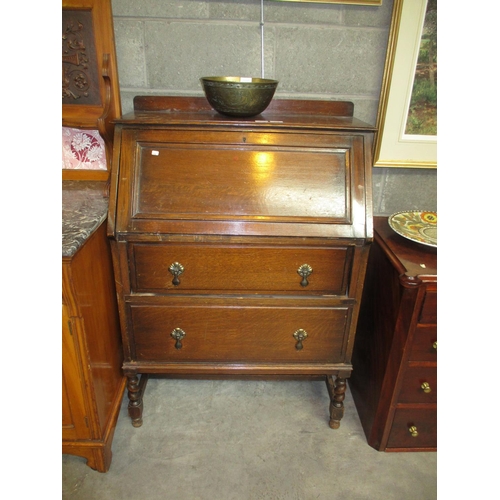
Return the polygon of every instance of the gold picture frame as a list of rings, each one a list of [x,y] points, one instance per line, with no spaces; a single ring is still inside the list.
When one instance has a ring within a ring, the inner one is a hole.
[[[371,6],[381,6],[383,0],[275,0],[278,1],[292,2],[305,3],[323,3],[344,4],[358,5]]]
[[[374,147],[374,167],[423,168],[437,168],[437,135],[410,135],[405,132],[406,128],[413,85],[427,7],[427,0],[394,0],[394,4],[378,113],[377,118],[377,127],[378,131]]]

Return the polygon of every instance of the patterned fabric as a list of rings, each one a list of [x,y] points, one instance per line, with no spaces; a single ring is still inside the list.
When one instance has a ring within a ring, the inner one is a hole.
[[[83,130],[66,127],[62,127],[62,169],[77,169],[106,170],[106,159],[104,142],[97,130]]]

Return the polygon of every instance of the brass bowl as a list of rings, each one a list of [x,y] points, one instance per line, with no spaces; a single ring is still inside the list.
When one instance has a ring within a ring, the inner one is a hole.
[[[235,117],[249,117],[257,115],[265,110],[271,102],[278,84],[278,80],[255,78],[233,77],[215,77],[204,77],[200,78],[206,97],[211,106],[217,111],[222,114]]]

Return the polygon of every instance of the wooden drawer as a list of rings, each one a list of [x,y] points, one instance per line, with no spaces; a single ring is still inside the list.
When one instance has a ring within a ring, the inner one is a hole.
[[[419,320],[419,323],[424,324],[437,324],[437,291],[427,291],[424,300]]]
[[[437,399],[437,371],[436,367],[409,366],[406,369],[398,399],[398,403],[436,403]],[[424,392],[422,385],[424,384],[428,384],[431,392]]]
[[[129,304],[132,344],[135,348],[135,361],[179,361],[239,363],[244,362],[265,363],[278,362],[309,363],[335,363],[344,361],[346,337],[346,327],[349,314],[349,308],[319,307],[307,307],[294,300],[292,304],[261,301],[256,305],[236,299],[226,301],[194,298],[183,300],[164,301],[162,305]],[[298,341],[294,336],[295,332],[302,329],[307,333],[307,338],[302,341],[302,349],[297,349]],[[176,341],[170,334],[176,329],[182,329],[185,335],[176,349]]]
[[[437,362],[437,329],[436,325],[420,325],[416,327],[411,348],[409,360],[412,361],[428,361]]]
[[[132,258],[133,264],[132,287],[135,292],[156,292],[173,291],[177,293],[198,291],[232,293],[288,293],[345,295],[353,255],[352,248],[347,247],[329,248],[305,247],[261,247],[245,245],[224,246],[220,245],[174,244],[137,243],[132,245]],[[173,275],[168,269],[175,262],[182,264],[183,271],[179,278],[179,284],[173,285]],[[307,278],[307,284],[302,284],[303,279],[298,273],[298,268],[305,264],[309,265],[313,271]]]
[[[403,448],[407,449],[430,448],[436,448],[437,444],[437,410],[434,408],[401,408],[396,410],[387,445],[387,448]],[[413,436],[409,429],[416,426],[417,435]]]

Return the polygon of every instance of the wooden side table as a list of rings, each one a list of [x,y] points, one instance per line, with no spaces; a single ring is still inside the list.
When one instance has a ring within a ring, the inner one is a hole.
[[[104,473],[110,467],[112,441],[125,386],[125,378],[120,367],[123,359],[118,312],[110,248],[106,233],[106,215],[108,203],[103,194],[105,187],[103,182],[65,181],[63,185],[62,314],[62,453],[85,457],[90,467]]]

